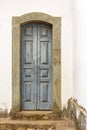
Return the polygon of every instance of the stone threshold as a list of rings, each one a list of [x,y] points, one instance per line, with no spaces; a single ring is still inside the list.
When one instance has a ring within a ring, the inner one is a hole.
[[[14,119],[18,119],[25,120],[23,119],[28,120],[60,120],[61,118],[61,113],[55,113],[52,111],[22,111],[18,112],[12,111],[11,114],[11,118]]]
[[[41,115],[52,114],[54,112],[52,111],[20,111],[19,113],[27,116],[28,115]]]

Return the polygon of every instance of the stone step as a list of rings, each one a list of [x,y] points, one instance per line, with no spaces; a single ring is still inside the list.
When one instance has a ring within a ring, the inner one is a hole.
[[[58,121],[52,120],[54,121],[42,120],[35,121],[21,120],[14,120],[6,119],[8,120],[4,119],[0,119],[0,130],[76,130],[72,122],[68,120],[62,120]]]
[[[14,119],[28,120],[60,120],[61,118],[61,113],[60,112],[58,113],[59,112],[55,113],[52,111],[24,111],[18,112],[12,111],[11,114],[11,118]]]

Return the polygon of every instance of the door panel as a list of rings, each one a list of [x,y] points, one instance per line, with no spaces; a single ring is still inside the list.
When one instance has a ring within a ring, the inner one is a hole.
[[[26,41],[25,44],[25,54],[26,52],[25,57],[26,55],[25,60],[26,64],[32,64],[33,54],[33,42],[31,41]]]
[[[43,82],[41,83],[40,84],[40,102],[48,102],[48,82],[46,83],[47,82]]]
[[[36,24],[27,24],[23,26],[22,27],[22,37],[21,35],[22,39],[22,47],[21,56],[22,54],[21,62],[22,60],[21,66],[22,70],[21,77],[22,84],[21,82],[22,90],[22,109],[27,110],[35,110],[36,108],[36,83],[37,79],[35,78],[37,78],[35,74],[35,68],[36,64],[37,50],[36,52],[37,48],[37,45],[35,45],[37,40],[36,38],[38,37],[35,36],[36,30]]]
[[[51,32],[52,34],[51,26],[49,26],[45,24],[34,23],[30,23],[22,26],[21,29],[22,34],[21,35],[21,49],[22,47],[21,54],[21,91],[22,105],[22,109],[27,110],[37,110],[35,109],[43,110],[52,109],[52,48],[52,43]]]
[[[38,24],[38,72],[39,70],[38,77],[38,98],[37,109],[43,110],[43,109],[47,110],[45,109],[52,109],[52,59],[51,61],[52,57],[52,53],[51,49],[52,51],[51,47],[52,45],[51,40],[52,42],[51,34],[52,30],[51,32],[51,27],[47,25],[43,24]]]
[[[40,42],[40,60],[41,58],[40,64],[48,64],[48,52],[49,54],[48,49],[48,42]]]

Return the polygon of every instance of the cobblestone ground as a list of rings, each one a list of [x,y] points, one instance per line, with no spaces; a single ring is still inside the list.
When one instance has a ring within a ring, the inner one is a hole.
[[[42,121],[32,121],[18,120],[7,120],[9,119],[5,120],[1,119],[3,120],[0,120],[0,130],[76,130],[72,122],[68,120],[54,121],[56,120],[52,121],[46,121],[48,120],[44,121],[46,120]]]

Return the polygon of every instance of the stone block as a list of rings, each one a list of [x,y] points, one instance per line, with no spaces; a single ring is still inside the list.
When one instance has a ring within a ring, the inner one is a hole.
[[[35,130],[35,128],[27,128],[27,130]]]
[[[19,129],[15,129],[18,130],[27,130],[24,128],[17,128]]]

